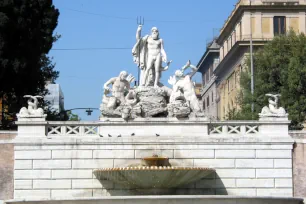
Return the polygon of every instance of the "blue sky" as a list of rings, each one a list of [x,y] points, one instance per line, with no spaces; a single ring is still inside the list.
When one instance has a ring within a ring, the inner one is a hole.
[[[131,50],[135,42],[135,35],[137,27],[136,16],[142,16],[146,19],[142,31],[142,35],[148,34],[153,26],[159,27],[160,35],[163,40],[168,59],[173,61],[169,70],[163,73],[162,82],[169,86],[167,82],[169,76],[173,74],[176,69],[181,67],[190,59],[193,64],[197,64],[206,49],[206,43],[223,25],[233,8],[237,0],[157,0],[153,1],[129,0],[53,0],[55,7],[59,9],[60,14],[55,32],[63,36],[55,44],[49,54],[56,64],[56,70],[60,71],[60,77],[56,80],[61,86],[65,96],[65,109],[89,107],[98,108],[101,102],[103,84],[109,79],[118,75],[121,70],[125,70],[137,77],[137,67],[133,62]],[[84,120],[98,120],[100,112],[95,110],[91,116],[87,116],[85,111],[74,111]],[[62,49],[85,49],[83,50],[60,50]],[[199,82],[201,77],[197,76],[195,80]],[[121,48],[119,49],[100,49],[102,48]]]

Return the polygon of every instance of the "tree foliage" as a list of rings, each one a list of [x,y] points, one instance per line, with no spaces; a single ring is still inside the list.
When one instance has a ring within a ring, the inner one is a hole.
[[[240,81],[241,89],[239,100],[241,110],[235,113],[235,119],[257,119],[262,107],[266,106],[269,103],[265,93],[281,93],[280,106],[284,107],[289,114],[289,119],[292,120],[290,128],[294,128],[299,127],[305,121],[306,105],[306,36],[303,34],[295,34],[292,30],[286,35],[276,36],[273,40],[268,43],[261,49],[255,52],[254,57],[254,73],[255,89],[254,96],[252,96],[250,88],[251,87],[250,60],[248,60],[247,66],[242,72]],[[251,105],[254,102],[255,113],[251,113]]]
[[[81,119],[78,114],[74,114],[70,111],[67,112],[68,120],[71,121],[80,121]]]
[[[59,12],[53,5],[52,0],[1,0],[0,3],[0,96],[4,101],[4,105],[9,113],[13,114],[17,113],[22,106],[27,103],[22,97],[27,94],[34,95],[45,95],[47,92],[45,88],[46,81],[54,82],[59,73],[54,70],[54,65],[48,55],[47,55],[53,44],[59,36],[53,34],[55,27],[56,29]]]

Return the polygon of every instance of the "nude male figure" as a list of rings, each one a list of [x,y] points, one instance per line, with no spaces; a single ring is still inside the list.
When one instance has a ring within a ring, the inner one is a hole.
[[[125,71],[121,71],[118,77],[114,77],[107,81],[104,85],[104,87],[105,91],[109,93],[110,91],[112,92],[112,96],[116,98],[119,102],[120,104],[125,102],[125,98],[124,93],[126,89],[129,90],[130,88],[130,83],[132,83],[133,82],[135,78],[131,75],[127,75],[129,74]],[[109,86],[110,85],[111,85],[112,83],[112,91]]]
[[[159,32],[157,28],[153,27],[151,30],[151,35],[148,35],[142,38],[141,39],[141,35],[142,25],[139,25],[136,34],[136,38],[137,42],[133,49],[133,56],[137,55],[137,50],[138,48],[138,52],[144,52],[145,53],[143,59],[138,59],[138,63],[143,72],[142,76],[141,83],[142,86],[146,86],[147,82],[150,72],[155,71],[154,87],[158,87],[158,83],[160,78],[160,74],[162,70],[162,62],[163,60],[166,64],[167,62],[167,57],[166,53],[164,49],[163,41],[159,36]],[[144,50],[143,48],[139,48],[139,46],[144,46]],[[145,43],[144,45],[140,45],[141,43]],[[139,49],[142,49],[142,51],[139,51]],[[142,54],[138,53],[138,56]]]

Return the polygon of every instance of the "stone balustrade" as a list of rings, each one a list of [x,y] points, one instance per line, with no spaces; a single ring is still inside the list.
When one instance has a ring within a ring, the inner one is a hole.
[[[255,122],[250,124],[250,123],[236,122],[216,123],[218,122],[214,123],[210,123],[209,134],[210,135],[223,135],[227,134],[236,135],[254,135],[259,134],[259,128],[260,124]]]
[[[227,136],[225,135],[232,136],[238,135],[241,136],[252,136],[279,137],[288,136],[288,126],[289,122],[286,118],[285,120],[277,121],[237,121],[211,122],[207,125],[209,125],[209,130],[208,134],[211,136],[217,136],[215,135],[223,136]]]
[[[45,136],[52,137],[56,136],[79,137],[97,137],[120,136],[124,137],[135,136],[194,136],[198,137],[203,136],[243,136],[288,137],[288,126],[289,122],[287,119],[267,121],[210,121],[206,119],[197,118],[188,120],[182,120],[171,118],[165,118],[137,119],[132,121],[124,122],[121,118],[108,120],[102,121],[81,122],[83,121],[47,121],[43,122],[39,121],[32,121],[28,122],[22,121],[18,122],[19,129],[18,134],[20,136]]]
[[[78,121],[74,122],[48,122],[46,125],[46,135],[49,136],[98,136],[99,132],[99,124],[95,122],[81,122]]]

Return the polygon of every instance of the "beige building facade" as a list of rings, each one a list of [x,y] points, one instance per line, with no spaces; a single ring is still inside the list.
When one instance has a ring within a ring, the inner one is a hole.
[[[241,71],[245,65],[246,59],[250,52],[250,40],[252,35],[253,47],[255,50],[262,46],[276,35],[284,34],[291,29],[299,33],[306,31],[306,0],[239,0],[231,14],[224,24],[216,41],[220,46],[220,62],[214,71],[214,74],[217,78],[216,82],[217,92],[217,106],[216,104],[218,119],[222,120],[226,119],[230,110],[239,109],[238,101],[240,74]]]

